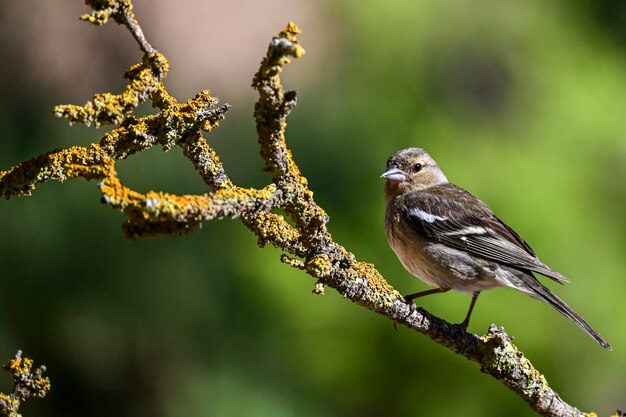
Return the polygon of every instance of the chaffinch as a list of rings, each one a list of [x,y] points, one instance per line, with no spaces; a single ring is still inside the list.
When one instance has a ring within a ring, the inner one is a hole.
[[[532,249],[516,232],[497,217],[487,205],[474,195],[450,182],[434,160],[422,148],[407,148],[396,153],[387,160],[387,168],[381,177],[386,179],[385,190],[387,205],[385,220],[386,233],[390,245],[407,271],[436,288],[407,295],[405,299],[409,302],[419,297],[451,290],[472,294],[470,306],[462,325],[466,328],[478,296],[484,290],[502,287],[513,288],[548,304],[580,327],[606,349],[611,350],[611,346],[580,316],[534,277],[533,271],[560,283],[570,282],[563,275],[542,263]]]

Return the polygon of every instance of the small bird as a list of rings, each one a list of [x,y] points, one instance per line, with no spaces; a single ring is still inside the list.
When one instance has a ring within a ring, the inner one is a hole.
[[[565,303],[535,278],[533,271],[562,284],[569,281],[566,277],[542,263],[532,249],[515,231],[494,215],[491,209],[477,197],[462,188],[450,183],[435,161],[422,148],[409,148],[397,152],[387,160],[387,169],[380,177],[386,179],[385,190],[387,205],[385,220],[385,231],[390,245],[407,271],[436,288],[411,294],[404,297],[407,302],[423,296],[454,290],[473,295],[466,317],[461,324],[466,329],[473,309],[480,293],[484,290],[502,287],[513,288],[549,305],[575,323],[607,350],[611,350],[611,346],[582,318]]]

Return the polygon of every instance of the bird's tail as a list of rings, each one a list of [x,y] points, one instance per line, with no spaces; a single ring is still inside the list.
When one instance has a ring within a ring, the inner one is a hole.
[[[523,274],[522,280],[529,287],[530,291],[525,291],[530,295],[535,298],[546,303],[562,314],[576,324],[599,343],[603,347],[608,350],[612,350],[611,345],[580,316],[575,312],[563,301],[531,275]]]

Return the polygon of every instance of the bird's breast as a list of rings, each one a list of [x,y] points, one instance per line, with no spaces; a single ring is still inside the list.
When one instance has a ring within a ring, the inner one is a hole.
[[[407,224],[401,221],[401,219],[388,213],[386,221],[386,233],[389,244],[406,270],[426,283],[432,285],[438,286],[441,281],[437,279],[438,273],[437,268],[432,263],[425,251],[425,247],[428,243]]]
[[[503,286],[494,276],[493,272],[489,271],[489,267],[493,266],[491,262],[476,258],[463,251],[455,249],[421,235],[417,232],[392,208],[387,210],[385,230],[389,244],[406,270],[427,284],[440,287],[468,293]]]

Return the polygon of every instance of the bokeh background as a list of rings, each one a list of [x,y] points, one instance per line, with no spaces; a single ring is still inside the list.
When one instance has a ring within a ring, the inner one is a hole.
[[[249,84],[271,37],[291,19],[301,26],[306,56],[286,69],[285,85],[300,92],[298,106],[289,118],[288,141],[317,198],[330,215],[332,236],[362,259],[373,263],[403,294],[426,288],[404,271],[387,244],[382,227],[384,207],[380,175],[389,154],[408,146],[423,146],[435,157],[452,181],[473,191],[525,237],[546,262],[572,279],[571,286],[550,285],[613,344],[614,352],[605,351],[569,321],[541,303],[507,289],[485,293],[479,301],[469,330],[482,334],[492,322],[503,325],[563,398],[578,407],[605,415],[626,407],[626,7],[624,0],[424,1],[239,0],[230,2],[135,0],[136,12],[150,41],[171,60],[169,90],[183,101],[205,87],[234,106],[222,126],[208,138],[221,154],[230,175],[242,185],[259,186],[267,182],[258,153],[252,114],[255,96]],[[258,250],[255,239],[238,221],[214,221],[184,237],[128,241],[121,234],[122,215],[99,203],[97,185],[81,180],[41,185],[31,197],[0,202],[0,357],[8,360],[17,348],[47,365],[54,385],[50,397],[25,404],[25,416],[359,416],[458,415],[469,416],[534,415],[526,404],[470,362],[405,329],[394,330],[390,322],[347,301],[330,290],[323,296],[312,296],[313,279],[280,263],[277,249]],[[49,150],[97,141],[105,131],[67,125],[50,114],[55,103],[84,103],[94,92],[121,91],[125,69],[141,57],[129,33],[115,23],[98,28],[77,20],[87,9],[80,0],[5,0],[0,3],[0,165],[2,169]],[[123,180],[131,187],[181,193],[202,193],[208,191],[178,148],[166,154],[156,148],[117,164]],[[463,318],[470,298],[450,293],[419,300],[430,311],[455,323]],[[8,376],[0,385],[9,390]]]

